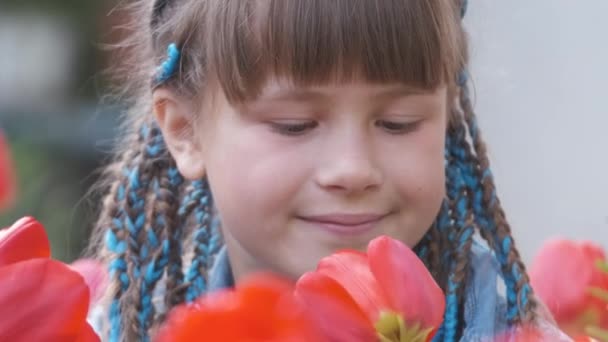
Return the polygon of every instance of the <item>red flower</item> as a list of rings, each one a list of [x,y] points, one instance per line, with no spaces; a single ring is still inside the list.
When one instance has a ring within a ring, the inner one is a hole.
[[[198,300],[193,304],[179,306],[171,312],[167,322],[160,331],[156,339],[157,342],[182,341],[223,341],[227,342],[244,341],[293,342],[326,341],[313,324],[307,312],[293,294],[293,286],[287,282],[272,276],[258,275],[244,282],[234,290],[226,290],[212,293]]]
[[[296,293],[317,313],[318,323],[328,335],[339,341],[353,341],[353,337],[347,338],[349,331],[337,331],[341,329],[351,329],[352,336],[357,336],[357,340],[408,341],[425,341],[431,339],[442,321],[445,308],[445,300],[444,295],[422,262],[407,246],[396,240],[383,236],[372,240],[368,245],[367,254],[355,251],[341,251],[321,260],[316,271],[303,276],[296,285]],[[324,300],[328,297],[333,297],[334,301]],[[334,319],[340,320],[337,324]]]
[[[0,211],[11,206],[15,200],[16,188],[16,183],[11,155],[3,134],[0,130]]]
[[[535,259],[530,270],[531,284],[539,297],[547,306],[562,329],[571,336],[584,335],[586,326],[596,326],[605,327],[608,323],[608,312],[606,308],[607,303],[593,295],[591,291],[608,291],[608,274],[602,272],[597,263],[606,260],[603,250],[598,246],[590,242],[577,242],[559,239],[555,239],[546,243],[541,249]]]
[[[0,231],[0,309],[0,341],[28,342],[33,341],[60,341],[89,342],[100,340],[86,321],[89,304],[89,291],[82,277],[61,262],[49,259],[50,251],[48,239],[42,226],[32,218],[25,218],[18,221],[7,230]]]
[[[10,228],[0,230],[0,267],[21,261],[37,258],[50,258],[50,245],[43,226],[31,217],[24,217],[13,224]]]

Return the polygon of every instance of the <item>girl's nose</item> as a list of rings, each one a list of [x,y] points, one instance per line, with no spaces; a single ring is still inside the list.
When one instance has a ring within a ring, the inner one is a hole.
[[[325,152],[321,152],[325,158],[322,158],[323,162],[319,162],[319,167],[316,178],[317,184],[327,190],[341,192],[347,194],[353,194],[378,189],[382,183],[383,179],[381,170],[378,166],[371,150],[368,144],[361,140],[355,141],[350,139],[339,144],[333,144],[334,148],[328,148]],[[335,148],[341,145],[344,148]]]

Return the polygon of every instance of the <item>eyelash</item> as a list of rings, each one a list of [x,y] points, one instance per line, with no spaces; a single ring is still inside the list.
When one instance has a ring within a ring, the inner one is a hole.
[[[420,121],[412,122],[405,122],[403,123],[384,120],[379,120],[375,122],[375,126],[382,128],[390,134],[398,135],[400,134],[404,134],[412,132],[418,128]]]
[[[292,124],[278,123],[271,123],[273,130],[281,134],[289,136],[296,136],[301,135],[305,133],[309,130],[313,129],[318,126],[318,123],[314,121],[306,122]]]
[[[298,136],[303,134],[312,129],[317,128],[318,123],[314,121],[306,122],[293,124],[275,123],[271,123],[273,130],[280,134],[288,136]],[[402,123],[383,120],[379,120],[375,122],[375,126],[383,129],[390,134],[396,135],[409,133],[418,128],[420,122],[410,122]]]

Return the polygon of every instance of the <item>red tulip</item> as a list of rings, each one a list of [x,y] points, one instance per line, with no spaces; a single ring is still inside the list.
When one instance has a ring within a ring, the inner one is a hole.
[[[0,133],[0,211],[11,206],[15,200],[16,190],[16,181],[13,166],[11,155],[6,141],[1,131]]]
[[[89,290],[82,277],[63,263],[49,258],[50,252],[49,243],[43,227],[32,218],[25,218],[18,221],[8,229],[0,231],[0,341],[29,342],[29,341],[94,342],[100,340],[86,321],[89,304]]]
[[[272,276],[257,275],[244,282],[234,290],[225,290],[212,293],[198,300],[194,304],[179,306],[171,312],[167,322],[159,332],[156,341],[161,342],[178,341],[203,341],[248,342],[261,341],[292,342],[325,341],[324,337],[317,330],[305,309],[293,294],[293,286],[287,282]]]
[[[562,329],[571,336],[576,336],[585,333],[585,327],[590,326],[606,327],[608,323],[608,313],[605,302],[593,295],[593,291],[600,292],[608,290],[608,275],[598,267],[598,263],[606,260],[603,250],[598,246],[590,242],[577,242],[560,239],[556,239],[546,243],[540,250],[533,263],[530,271],[531,283],[537,295],[547,306]]]
[[[43,226],[33,218],[29,217],[24,217],[16,222],[10,227],[6,229],[0,230],[0,267],[17,262],[35,258],[50,258],[50,245]]]
[[[431,339],[442,321],[445,308],[445,296],[424,265],[410,249],[399,241],[383,236],[373,240],[368,244],[367,254],[355,251],[341,251],[321,260],[316,271],[303,276],[296,285],[296,293],[316,311],[322,328],[329,335],[340,341],[349,341],[341,338],[335,330],[347,327],[351,329],[358,328],[354,335],[365,336],[367,327],[374,327],[376,336],[358,340],[405,341],[426,341]],[[324,304],[319,294],[340,299],[333,301],[344,305]],[[353,324],[347,325],[334,323],[333,316]],[[354,301],[349,300],[339,288],[342,287]]]
[[[298,281],[296,290],[296,294],[313,314],[315,322],[330,340],[336,342],[361,341],[377,341],[377,337],[376,328],[361,307],[342,285],[332,278],[324,274],[316,272],[311,272],[303,275]]]

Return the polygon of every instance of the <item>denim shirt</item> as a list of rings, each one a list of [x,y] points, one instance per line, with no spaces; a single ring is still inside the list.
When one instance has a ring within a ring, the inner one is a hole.
[[[477,241],[473,243],[471,257],[471,266],[469,280],[465,295],[464,310],[465,327],[460,341],[473,342],[488,342],[493,341],[495,336],[508,332],[509,327],[506,318],[506,304],[504,286],[498,286],[503,283],[499,270],[499,264],[491,251]],[[209,288],[210,292],[234,286],[234,281],[225,246],[223,247],[215,259],[214,264],[210,271],[209,280]],[[564,334],[551,322],[551,318],[547,316],[546,320],[541,319],[538,323],[538,327],[543,335],[543,340],[555,342],[573,341]],[[89,314],[89,321],[97,332],[103,331],[105,324],[107,311],[97,307]],[[154,297],[162,299],[164,290],[157,287]],[[164,311],[162,306],[156,308],[160,312]],[[504,342],[511,341],[505,338]]]

